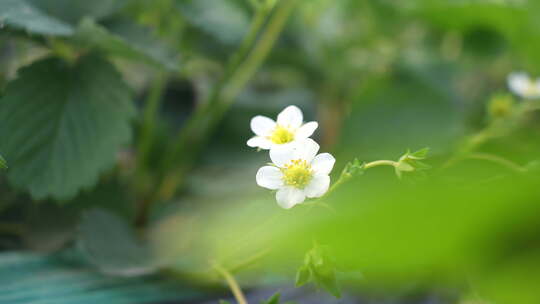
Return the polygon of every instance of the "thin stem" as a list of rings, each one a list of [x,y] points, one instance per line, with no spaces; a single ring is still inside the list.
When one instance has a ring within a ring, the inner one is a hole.
[[[145,102],[145,106],[143,112],[143,118],[141,126],[141,133],[139,142],[137,148],[137,161],[135,179],[135,187],[140,188],[138,183],[142,180],[144,182],[145,178],[144,176],[149,152],[154,140],[154,132],[156,124],[156,120],[161,103],[168,76],[166,72],[161,71],[155,78],[150,89],[148,96]],[[137,216],[135,221],[138,226],[143,226],[146,224],[148,212],[153,204],[156,200],[144,197],[138,204]]]
[[[490,161],[491,162],[499,164],[512,170],[518,172],[525,172],[528,170],[527,169],[509,160],[499,156],[486,153],[471,153],[465,158],[473,159]]]
[[[245,39],[237,53],[231,59],[228,71],[222,81],[216,85],[207,102],[197,110],[180,133],[173,148],[164,161],[165,167],[173,170],[162,178],[157,189],[157,196],[164,199],[170,198],[184,179],[201,148],[214,128],[221,119],[232,103],[268,55],[282,30],[297,0],[288,0],[280,2],[275,13],[269,21],[265,30],[249,55],[249,48],[257,38],[259,30],[262,26],[266,17],[270,14],[272,1],[268,1],[266,6],[262,6],[252,22],[251,29]],[[183,161],[178,165],[173,165],[180,157]],[[245,61],[240,63],[240,59],[246,57]]]
[[[224,268],[217,264],[214,264],[214,267],[219,274],[225,279],[238,304],[248,304],[248,303],[240,287],[234,277]]]
[[[516,126],[517,122],[530,112],[532,112],[540,109],[536,102],[524,101],[517,108],[513,115],[503,120],[497,120],[493,121],[483,129],[477,133],[467,138],[467,139],[458,150],[457,153],[450,157],[441,167],[441,169],[446,169],[467,158],[471,158],[470,156],[476,149],[487,141],[493,138],[504,134],[513,130]],[[501,123],[507,123],[506,127],[501,130]]]
[[[247,267],[258,261],[264,257],[268,254],[269,254],[270,250],[269,248],[266,248],[241,262],[231,267],[230,268],[230,272],[233,273],[237,272],[242,269]]]
[[[366,169],[372,168],[378,166],[384,166],[384,165],[396,167],[398,164],[397,162],[389,160],[377,160],[379,161],[375,161],[365,164],[364,167]]]
[[[151,88],[145,103],[145,107],[143,111],[143,117],[141,129],[141,137],[137,148],[138,170],[143,168],[148,156],[149,150],[152,144],[153,140],[156,118],[161,104],[164,91],[168,76],[166,72],[160,72],[153,81]]]
[[[266,31],[262,35],[258,43],[243,64],[239,68],[238,72],[225,89],[223,93],[223,98],[225,102],[228,102],[236,97],[256,71],[267,56],[279,36],[297,1],[295,0],[288,0],[280,3],[277,11],[269,23]]]
[[[379,166],[390,166],[394,167],[398,166],[399,163],[394,161],[388,160],[379,160],[371,162],[370,162],[364,165],[364,169],[368,169]],[[350,179],[352,177],[351,176],[345,173],[345,168],[339,179],[331,186],[329,190],[325,195],[326,196],[331,193],[338,187],[346,181]]]

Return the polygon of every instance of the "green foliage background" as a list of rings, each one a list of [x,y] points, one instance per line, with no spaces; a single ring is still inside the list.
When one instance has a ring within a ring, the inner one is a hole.
[[[85,264],[109,276],[141,276],[158,273],[165,277],[206,287],[220,282],[209,260],[235,271],[243,288],[293,286],[296,270],[300,269],[301,283],[315,282],[315,286],[358,299],[406,301],[411,298],[436,296],[438,303],[539,303],[536,287],[540,281],[538,164],[540,147],[540,125],[536,108],[519,117],[516,113],[528,103],[513,96],[508,117],[494,117],[491,105],[496,94],[508,94],[506,79],[510,72],[523,70],[537,76],[540,71],[540,2],[529,0],[424,0],[402,1],[378,0],[121,0],[0,0],[0,244],[5,253],[26,249],[49,253],[73,249]],[[251,135],[249,119],[258,114],[273,117],[290,103],[301,107],[307,120],[317,120],[321,124],[315,136],[324,151],[330,151],[338,160],[331,180],[336,181],[346,164],[356,158],[357,173],[318,204],[299,206],[288,212],[278,209],[272,194],[254,185],[256,168],[269,161],[266,152],[256,153],[244,144]],[[390,168],[362,169],[361,163],[382,159],[398,160],[405,151],[430,147],[427,170],[398,179]],[[314,251],[314,239],[325,248],[325,252]],[[213,299],[215,290],[207,290],[206,296]],[[314,267],[313,257],[325,261]]]

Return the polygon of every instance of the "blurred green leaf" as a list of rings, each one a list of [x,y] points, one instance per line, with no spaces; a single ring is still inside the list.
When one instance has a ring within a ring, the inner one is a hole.
[[[154,37],[149,29],[139,25],[129,22],[125,22],[112,24],[111,29],[116,31],[117,33],[110,32],[107,28],[96,23],[91,18],[85,18],[80,23],[74,38],[76,42],[83,47],[100,49],[113,56],[122,57],[133,60],[139,60],[162,67],[177,71],[179,59],[166,45]]]
[[[73,28],[69,25],[48,15],[44,12],[28,3],[24,0],[2,0],[0,3],[0,25],[4,23],[15,28],[21,29],[33,34],[53,35],[62,36],[67,36],[73,34]]]
[[[296,286],[298,287],[303,285],[311,280],[318,286],[323,288],[337,298],[341,298],[341,292],[337,281],[334,264],[329,255],[328,247],[315,244],[313,248],[306,253],[303,264],[297,273]]]
[[[302,265],[298,270],[297,272],[295,285],[296,287],[300,287],[307,283],[311,280],[311,273],[310,268],[306,265]]]
[[[262,301],[261,304],[279,304],[280,302],[280,294],[278,293],[276,293],[269,299],[265,301]]]
[[[231,302],[223,300],[221,300],[220,299],[219,304],[231,304]]]
[[[92,209],[84,215],[79,227],[78,244],[87,258],[104,273],[112,275],[125,276],[136,276],[150,273],[156,270],[157,265],[149,248],[136,239],[135,233],[126,221],[119,217],[102,209]]]
[[[32,250],[42,252],[53,252],[62,248],[70,241],[74,238],[79,217],[78,211],[71,208],[66,208],[50,202],[33,205],[29,213],[25,222],[25,227],[23,237],[23,241],[26,247]]]
[[[147,278],[113,278],[93,271],[83,264],[70,252],[46,255],[27,252],[1,252],[0,257],[0,303],[8,303],[77,304],[112,303],[121,304],[176,303],[191,303],[204,301],[208,296],[190,286],[180,284],[176,281],[153,277]]]
[[[109,16],[115,13],[125,6],[130,0],[94,0],[90,1],[86,0],[27,0],[33,5],[41,9],[50,15],[54,16],[57,18],[75,25],[84,17],[91,17],[98,20]]]
[[[110,63],[95,55],[82,57],[73,65],[56,58],[50,58],[39,61],[19,71],[19,77],[8,84],[5,94],[0,100],[0,138],[3,138],[2,148],[12,167],[8,174],[9,179],[16,187],[28,190],[35,199],[50,197],[58,199],[67,199],[73,197],[81,188],[93,186],[97,181],[100,173],[114,165],[119,148],[131,139],[130,120],[135,113],[130,96],[130,91],[119,74]]]
[[[7,167],[7,163],[4,158],[0,155],[0,168],[2,169],[6,169]]]
[[[188,1],[179,1],[179,9],[183,16],[193,25],[223,43],[229,45],[234,45],[239,43],[247,32],[249,25],[249,18],[246,12],[236,5],[234,1],[228,0],[192,0]]]

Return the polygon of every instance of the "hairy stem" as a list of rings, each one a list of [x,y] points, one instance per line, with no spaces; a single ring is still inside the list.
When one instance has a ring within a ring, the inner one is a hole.
[[[394,167],[398,165],[398,163],[394,161],[388,160],[377,160],[379,161],[375,161],[365,164],[364,167],[366,169],[372,168],[378,166],[384,166],[384,165],[388,166],[392,166]]]
[[[258,36],[258,34],[271,10],[271,5],[261,5],[252,23],[251,29],[236,54],[232,57],[223,79],[214,89],[208,100],[194,114],[180,133],[171,151],[165,158],[165,168],[173,169],[162,178],[157,188],[157,198],[166,199],[171,197],[176,189],[183,183],[186,174],[190,169],[200,150],[216,126],[235,99],[269,54],[293,9],[297,0],[287,0],[279,3],[275,12],[251,52],[248,51]],[[239,61],[245,57],[243,62]]]
[[[137,156],[136,173],[134,177],[134,185],[136,188],[140,188],[140,181],[144,183],[146,166],[149,152],[154,140],[154,131],[159,109],[162,101],[163,94],[167,81],[168,77],[166,72],[160,72],[154,80],[144,106],[140,137],[137,147]],[[147,215],[154,201],[145,196],[138,202],[137,213],[135,223],[139,226],[144,226],[147,221]]]
[[[514,171],[519,172],[525,172],[528,170],[527,169],[509,160],[499,156],[491,154],[485,153],[472,153],[467,156],[467,158],[471,159],[484,160],[499,164],[500,165],[508,168]]]
[[[168,76],[166,72],[160,72],[154,80],[151,87],[147,98],[145,102],[145,106],[143,111],[143,115],[140,139],[137,148],[137,169],[139,170],[143,168],[148,156],[149,150],[152,145],[156,119],[163,97],[164,90],[167,82]]]
[[[243,261],[231,267],[230,268],[230,272],[233,273],[240,271],[240,270],[249,266],[253,264],[263,258],[270,253],[270,250],[271,249],[267,248],[249,257]]]
[[[238,304],[248,304],[248,303],[240,287],[235,279],[230,273],[229,271],[217,264],[215,264],[214,267],[217,272],[225,279]]]
[[[378,161],[373,161],[368,163],[364,165],[364,168],[367,169],[379,166],[389,166],[396,167],[399,163],[394,161],[388,160],[376,160]],[[351,178],[351,176],[346,174],[344,170],[338,180],[331,186],[329,190],[325,195],[325,196],[332,192],[338,187],[345,182]]]

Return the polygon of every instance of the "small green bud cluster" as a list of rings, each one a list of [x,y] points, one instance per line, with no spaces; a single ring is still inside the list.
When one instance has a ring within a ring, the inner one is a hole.
[[[409,172],[425,170],[431,168],[430,166],[420,161],[426,159],[427,155],[429,151],[429,148],[425,148],[414,152],[410,152],[409,150],[402,156],[401,156],[399,160],[394,166],[396,174],[401,179],[403,172]]]

